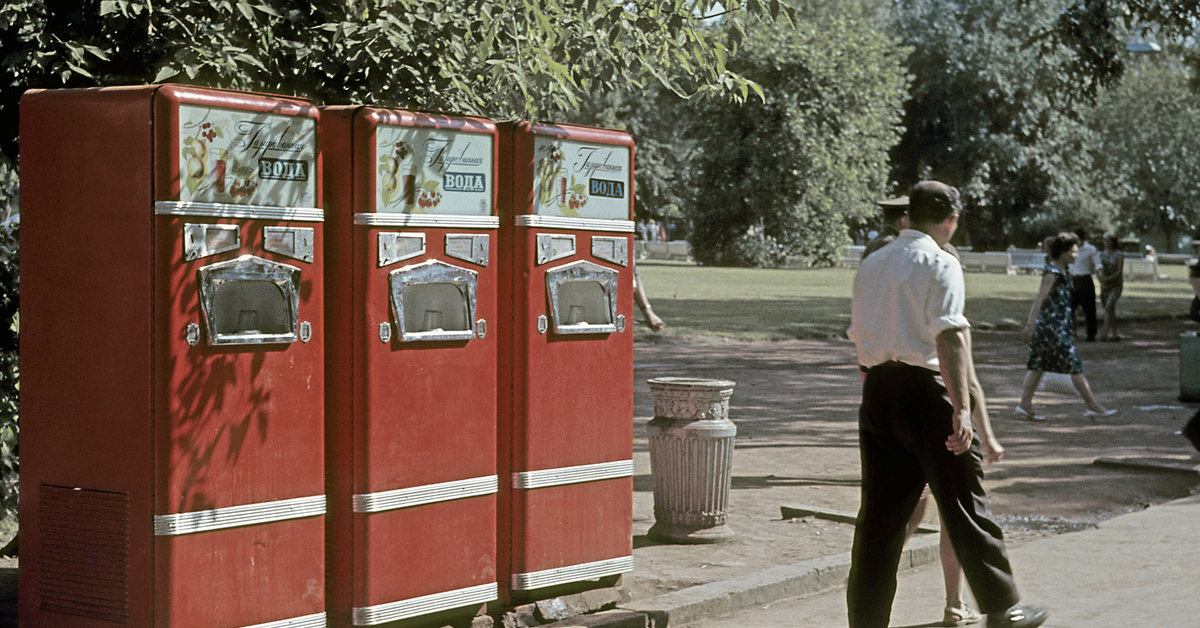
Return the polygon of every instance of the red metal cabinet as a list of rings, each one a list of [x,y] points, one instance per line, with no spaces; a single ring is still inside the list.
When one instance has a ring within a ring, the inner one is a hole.
[[[495,559],[496,413],[497,287],[495,193],[495,124],[483,119],[360,107],[330,107],[322,111],[322,136],[325,140],[328,222],[327,378],[330,571],[328,595],[331,625],[373,625],[442,611],[472,613],[497,596]]]
[[[22,456],[20,614],[22,626],[156,626],[176,628],[324,627],[323,244],[317,109],[302,100],[177,86],[31,91],[21,99],[23,259]]]
[[[544,588],[585,583],[632,569],[632,414],[633,374],[632,221],[633,141],[624,132],[578,126],[522,122],[500,123],[501,318],[510,328],[500,337],[499,434],[500,512],[498,522],[498,562],[502,594],[507,601],[536,598]]]

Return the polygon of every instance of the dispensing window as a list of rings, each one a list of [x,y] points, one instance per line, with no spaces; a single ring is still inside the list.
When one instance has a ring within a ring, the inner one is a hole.
[[[616,309],[617,271],[586,261],[579,261],[563,266],[548,270],[546,274],[547,287],[554,332],[560,334],[597,333],[618,332]]]
[[[248,255],[233,260],[202,267],[198,272],[201,303],[206,319],[209,345],[288,343],[298,340],[298,315],[301,272],[299,268]]]
[[[430,260],[424,263],[397,269],[389,274],[390,297],[393,314],[401,341],[429,341],[468,340],[475,336],[474,318],[476,306],[477,272],[435,260]]]

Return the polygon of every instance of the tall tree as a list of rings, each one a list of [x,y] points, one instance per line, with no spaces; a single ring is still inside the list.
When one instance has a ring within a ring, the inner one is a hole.
[[[1037,50],[1027,45],[1029,31],[1052,27],[1057,17],[1057,5],[1049,1],[1028,0],[1013,5],[982,0],[902,0],[897,6],[895,27],[902,39],[916,49],[907,66],[917,78],[905,113],[905,137],[892,154],[892,177],[904,187],[924,178],[937,178],[962,188],[967,208],[960,230],[965,241],[978,248],[1003,248],[1012,243],[1030,245],[1040,240],[1038,217],[1055,205],[1077,202],[1076,190],[1084,187],[1089,165],[1071,155],[1087,156],[1075,145],[1081,140],[1070,94],[1062,89],[1072,72],[1072,56],[1068,50]]]
[[[1139,59],[1130,65],[1118,85],[1101,95],[1092,120],[1098,136],[1097,152],[1099,170],[1118,208],[1118,222],[1123,231],[1141,234],[1161,233],[1170,251],[1175,249],[1179,234],[1193,235],[1200,224],[1200,106],[1188,85],[1193,78],[1192,71],[1184,64],[1185,48],[1169,45],[1163,53]]]
[[[903,66],[904,49],[872,27],[859,2],[802,2],[791,16],[791,24],[759,22],[749,29],[738,53],[729,59],[729,68],[761,85],[766,98],[735,104],[710,101],[686,105],[686,127],[693,151],[688,162],[685,212],[690,219],[692,252],[702,263],[718,265],[772,265],[789,256],[803,256],[815,263],[831,263],[847,240],[846,219],[873,215],[875,201],[886,191],[887,152],[899,137],[899,115],[909,81]]]

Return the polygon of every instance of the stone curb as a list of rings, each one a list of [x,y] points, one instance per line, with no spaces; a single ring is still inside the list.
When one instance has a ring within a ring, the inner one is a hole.
[[[622,604],[618,609],[645,614],[648,620],[647,628],[664,628],[683,625],[709,616],[728,614],[750,607],[763,605],[789,598],[813,593],[844,584],[850,568],[850,554],[846,553],[771,568],[732,579],[695,586],[643,600]],[[937,561],[939,557],[939,536],[911,538],[902,556],[900,569],[904,570]],[[590,628],[607,624],[588,624]]]

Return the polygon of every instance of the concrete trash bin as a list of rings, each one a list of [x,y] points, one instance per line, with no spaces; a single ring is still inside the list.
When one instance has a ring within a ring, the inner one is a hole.
[[[731,381],[680,377],[665,377],[647,380],[655,400],[655,416],[647,426],[653,488],[655,523],[648,532],[651,539],[673,543],[715,543],[730,540],[735,534],[726,524],[732,473],[732,459],[736,427],[728,418],[729,401],[735,384]]]

